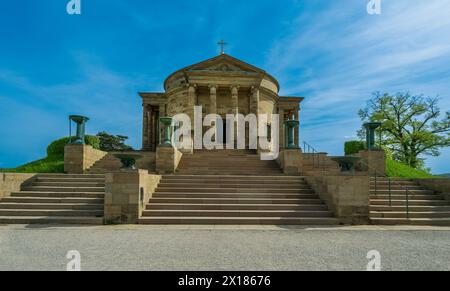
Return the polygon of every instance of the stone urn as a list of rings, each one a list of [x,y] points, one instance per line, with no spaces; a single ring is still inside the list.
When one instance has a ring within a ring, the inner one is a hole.
[[[122,164],[121,170],[125,171],[136,170],[136,169],[135,165],[137,160],[138,160],[143,157],[139,154],[135,153],[116,153],[118,154],[114,154],[114,157],[120,160]]]
[[[355,171],[355,167],[356,163],[360,161],[361,159],[360,157],[350,156],[341,156],[339,157],[331,157],[331,159],[339,164],[342,173],[354,173]]]

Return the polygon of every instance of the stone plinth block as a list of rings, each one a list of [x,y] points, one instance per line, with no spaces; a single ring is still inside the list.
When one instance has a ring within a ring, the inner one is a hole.
[[[133,170],[129,171],[123,171],[110,173],[106,174],[105,179],[106,184],[105,191],[105,199],[104,212],[105,222],[108,224],[114,223],[133,224],[137,223],[146,204],[155,190],[161,178],[159,175],[149,175],[147,170]]]
[[[284,149],[280,154],[279,160],[278,161],[283,171],[286,175],[300,175],[302,172],[302,153],[300,149]]]
[[[82,174],[91,167],[98,161],[107,155],[107,153],[96,149],[89,145],[75,144],[65,145],[64,156],[64,171],[69,174]]]
[[[177,169],[182,156],[182,153],[175,148],[173,147],[163,147],[159,146],[157,149],[156,154],[156,172],[159,174],[168,174],[175,173],[176,169]]]
[[[377,175],[384,176],[386,172],[386,155],[384,151],[382,150],[373,150],[371,151],[361,151],[360,150],[359,155],[364,163],[367,164],[365,167],[369,166],[368,167],[368,171],[370,175],[374,175],[376,171]]]
[[[311,185],[314,190],[333,212],[342,224],[364,225],[369,223],[370,203],[370,199],[369,195],[370,191],[369,180],[369,176],[351,176],[347,175],[333,176],[325,176],[318,175],[306,177],[307,182]]]

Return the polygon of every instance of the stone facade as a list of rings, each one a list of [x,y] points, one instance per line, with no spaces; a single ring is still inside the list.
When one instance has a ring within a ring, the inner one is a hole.
[[[96,162],[105,157],[108,153],[95,149],[89,145],[65,145],[64,162],[64,172],[71,174],[82,174],[88,169]]]
[[[165,93],[139,93],[143,101],[143,150],[154,151],[159,143],[159,127],[158,118],[165,116],[172,117],[177,114],[184,113],[190,116],[192,123],[194,119],[194,106],[202,106],[203,115],[214,113],[219,115],[224,119],[227,114],[267,114],[270,119],[272,114],[280,114],[280,145],[284,146],[284,132],[283,125],[285,120],[293,116],[298,120],[298,114],[303,97],[285,97],[279,96],[279,85],[277,80],[265,71],[243,62],[228,55],[223,54],[216,57],[180,70],[170,75],[164,82]],[[297,131],[295,138],[298,145],[299,136]],[[187,149],[187,153],[193,152]]]

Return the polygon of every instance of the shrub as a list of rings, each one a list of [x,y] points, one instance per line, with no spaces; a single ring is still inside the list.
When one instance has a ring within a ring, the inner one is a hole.
[[[361,141],[349,141],[345,143],[345,155],[350,155],[357,154],[359,151],[367,149],[366,148],[365,142]]]
[[[47,156],[50,157],[58,157],[64,156],[64,147],[69,143],[70,139],[70,137],[65,137],[51,143],[47,148]],[[94,136],[86,135],[85,138],[85,142],[87,145],[91,145],[93,148],[98,149],[100,148],[100,141],[98,137]]]

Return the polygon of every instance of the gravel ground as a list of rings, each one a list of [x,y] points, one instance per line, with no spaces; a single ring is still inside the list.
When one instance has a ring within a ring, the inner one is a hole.
[[[367,253],[372,250],[380,251],[382,270],[450,270],[450,228],[404,227],[339,227],[321,228],[277,227],[252,227],[232,226],[226,227],[204,226],[97,226],[93,227],[17,226],[0,226],[0,270],[65,270],[68,262],[66,255],[70,250],[77,250],[81,255],[81,270],[175,270],[179,271],[194,270],[240,271],[313,270],[365,270],[368,263]]]

